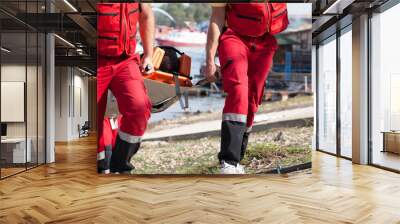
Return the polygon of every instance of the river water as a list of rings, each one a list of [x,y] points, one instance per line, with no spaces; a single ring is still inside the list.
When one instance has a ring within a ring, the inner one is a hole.
[[[221,97],[222,96],[216,94],[205,97],[199,97],[189,96],[189,107],[187,112],[205,112],[222,110],[224,103],[225,98]],[[199,74],[201,65],[205,62],[205,48],[200,47],[194,48],[184,47],[186,48],[177,48],[182,51],[191,57],[192,61],[191,69],[192,77],[193,77]],[[152,123],[157,122],[164,119],[173,119],[182,115],[186,112],[181,109],[179,102],[177,102],[165,111],[158,113],[154,113],[152,114],[149,122]],[[193,79],[193,83],[196,83],[197,79]]]

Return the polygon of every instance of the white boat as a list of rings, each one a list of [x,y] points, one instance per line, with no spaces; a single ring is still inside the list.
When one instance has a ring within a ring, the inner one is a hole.
[[[206,43],[207,37],[206,33],[202,32],[194,31],[179,30],[175,30],[166,34],[156,37],[156,40],[160,46],[161,45],[179,47],[204,47]]]

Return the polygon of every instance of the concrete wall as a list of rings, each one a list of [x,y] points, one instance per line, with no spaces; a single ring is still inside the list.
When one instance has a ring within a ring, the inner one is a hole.
[[[84,76],[84,74],[75,68],[69,67],[56,67],[55,78],[55,129],[55,141],[68,141],[79,138],[78,125],[83,125],[85,121],[88,121],[89,114],[88,107],[89,104],[88,99],[88,77]]]

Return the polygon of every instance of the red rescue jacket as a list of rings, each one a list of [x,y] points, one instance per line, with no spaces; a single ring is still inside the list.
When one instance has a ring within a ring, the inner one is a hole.
[[[118,57],[124,54],[128,55],[132,55],[135,53],[136,43],[137,24],[139,16],[139,3],[97,3],[98,19],[97,27],[98,33],[97,51],[99,55],[105,56]]]
[[[237,33],[241,35],[255,37],[261,36],[267,33],[274,35],[283,31],[286,29],[289,23],[286,3],[237,3],[235,4],[228,4],[227,19],[228,27],[235,31]]]

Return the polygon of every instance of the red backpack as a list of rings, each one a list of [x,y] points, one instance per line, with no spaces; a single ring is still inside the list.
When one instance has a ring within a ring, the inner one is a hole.
[[[237,3],[233,4],[228,4],[227,19],[228,27],[236,32],[241,35],[248,36],[256,37],[264,35],[265,33],[269,33],[273,35],[277,34],[285,30],[289,23],[286,3]]]
[[[97,29],[98,33],[97,48],[98,55],[107,56],[118,57],[123,54],[132,55],[135,53],[136,43],[136,36],[137,24],[139,16],[139,3],[97,3],[97,10],[98,14]]]

